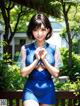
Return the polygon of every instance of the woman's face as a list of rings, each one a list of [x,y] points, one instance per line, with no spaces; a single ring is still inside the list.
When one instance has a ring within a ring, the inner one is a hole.
[[[35,28],[32,32],[34,37],[37,41],[41,41],[45,40],[46,36],[49,31],[49,29],[45,28],[43,24],[42,24],[40,28]]]

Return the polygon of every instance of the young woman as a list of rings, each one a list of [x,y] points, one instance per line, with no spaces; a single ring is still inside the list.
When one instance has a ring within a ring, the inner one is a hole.
[[[21,71],[21,75],[24,77],[28,76],[28,78],[24,87],[23,94],[23,105],[26,106],[48,106],[56,103],[55,93],[54,84],[51,76],[58,77],[59,73],[59,69],[58,68],[60,65],[60,53],[58,49],[57,49],[55,45],[50,44],[45,41],[45,40],[49,39],[52,35],[52,28],[50,23],[48,19],[45,15],[41,14],[35,14],[31,19],[30,24],[29,22],[27,33],[28,37],[34,40],[32,43],[23,45],[21,49],[22,66]]]

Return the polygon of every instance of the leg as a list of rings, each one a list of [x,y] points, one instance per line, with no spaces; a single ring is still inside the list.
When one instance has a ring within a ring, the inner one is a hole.
[[[38,106],[50,106],[52,105],[45,104],[41,104]]]
[[[26,100],[23,102],[23,106],[39,106],[39,105],[36,101],[32,100]]]

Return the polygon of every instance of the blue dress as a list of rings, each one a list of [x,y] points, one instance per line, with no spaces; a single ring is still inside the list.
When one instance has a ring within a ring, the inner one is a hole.
[[[30,74],[25,84],[23,92],[23,98],[22,96],[23,101],[26,100],[34,100],[39,103],[48,104],[54,104],[56,103],[55,90],[53,81],[51,77],[51,75],[47,69],[42,69],[44,70],[40,71],[36,69],[34,69]],[[25,44],[26,53],[27,57],[25,61],[26,66],[30,65],[34,60],[35,58],[34,51],[36,50],[36,46],[34,41],[33,43],[26,45]],[[55,62],[54,56],[55,54],[55,46],[50,44],[46,42],[44,46],[45,50],[46,48],[47,53],[46,58],[49,63],[54,66]],[[42,61],[40,60],[37,65],[42,64],[44,65]]]

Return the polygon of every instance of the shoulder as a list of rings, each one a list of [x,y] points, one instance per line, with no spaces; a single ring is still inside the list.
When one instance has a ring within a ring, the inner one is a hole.
[[[34,43],[32,42],[30,43],[25,44],[20,48],[24,49],[27,49],[33,46]]]
[[[20,51],[21,55],[23,55],[27,52],[26,51],[24,44],[21,48],[21,53]]]
[[[53,50],[56,50],[56,45],[52,44],[47,42],[47,47],[48,47]]]

